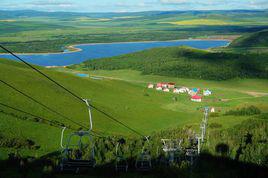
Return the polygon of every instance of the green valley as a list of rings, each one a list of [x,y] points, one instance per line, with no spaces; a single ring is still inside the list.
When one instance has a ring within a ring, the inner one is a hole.
[[[213,178],[243,178],[247,177],[266,178],[268,166],[268,74],[267,31],[268,25],[267,10],[187,11],[159,11],[108,13],[44,12],[23,10],[24,11],[0,11],[0,44],[13,52],[29,53],[62,52],[67,46],[79,43],[94,43],[126,41],[170,40],[194,38],[209,39],[228,39],[232,40],[229,46],[213,48],[204,50],[183,46],[153,48],[118,56],[87,60],[79,64],[64,66],[39,66],[25,62],[25,56],[19,57],[14,55],[19,61],[0,58],[0,178],[19,177],[27,178],[110,177],[137,177],[152,178],[156,177]],[[72,134],[77,136],[86,135],[94,140],[78,139],[70,140]],[[117,171],[119,162],[129,165],[126,170]],[[89,117],[92,113],[93,131],[86,132],[90,127]],[[65,162],[70,170],[64,171]],[[89,105],[85,103],[83,99],[88,99]],[[144,170],[139,169],[139,162]],[[8,51],[3,48],[1,52]]]
[[[249,11],[230,10],[232,11],[178,11],[156,12],[158,11],[146,12],[118,13],[79,13],[57,12],[51,13],[47,12],[29,11],[0,11],[0,42],[15,52],[28,53],[57,52],[62,52],[67,46],[76,44],[89,43],[118,42],[141,41],[172,40],[194,38],[200,38],[205,39],[216,38],[220,39],[224,38],[231,39],[235,38],[240,35],[258,31],[268,28],[268,22],[266,17],[268,13],[267,10]]]

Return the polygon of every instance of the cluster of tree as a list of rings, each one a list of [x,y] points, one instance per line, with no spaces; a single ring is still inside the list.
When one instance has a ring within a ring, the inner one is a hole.
[[[33,140],[29,139],[19,138],[20,137],[15,138],[14,136],[14,138],[6,137],[1,134],[0,137],[0,147],[10,148],[21,149],[19,148],[29,149],[33,149],[35,150],[40,148],[40,146],[36,144]]]
[[[241,124],[228,129],[220,129],[221,125],[212,123],[209,128],[206,143],[203,147],[203,153],[208,153],[214,156],[222,156],[229,159],[241,162],[252,163],[268,167],[268,139],[268,124],[267,120],[256,118],[245,121]],[[185,160],[185,149],[190,148],[192,144],[191,138],[194,138],[195,134],[195,129],[191,126],[186,126],[183,128],[173,129],[151,134],[149,146],[145,139],[139,138],[130,138],[122,137],[127,140],[120,150],[120,154],[130,161],[134,162],[137,157],[141,152],[143,148],[149,149],[153,160],[156,162],[166,156],[162,149],[163,147],[161,139],[165,138],[172,139],[176,141],[182,140],[181,146],[182,150],[177,155],[181,160]],[[112,136],[114,137],[100,138],[95,138],[95,150],[97,163],[101,165],[113,162],[116,158],[115,149],[117,142],[121,137]],[[181,161],[179,165],[181,165]]]
[[[110,176],[114,171],[114,162],[116,157],[115,152],[115,148],[118,140],[123,138],[127,141],[122,146],[119,154],[123,155],[128,160],[130,168],[134,165],[136,157],[140,154],[143,147],[149,149],[154,166],[153,171],[148,175],[155,177],[194,177],[198,178],[205,177],[250,177],[254,176],[259,177],[267,177],[268,157],[267,141],[268,129],[268,122],[262,118],[268,116],[266,115],[261,118],[248,120],[232,128],[224,129],[215,129],[211,127],[208,131],[205,144],[199,157],[192,167],[187,160],[181,156],[178,164],[173,164],[169,166],[159,165],[159,158],[166,156],[162,151],[162,145],[160,140],[163,138],[178,139],[183,139],[182,146],[184,149],[189,147],[191,144],[190,138],[196,134],[194,127],[190,126],[158,132],[151,135],[150,139],[150,144],[146,144],[146,140],[141,138],[131,137],[112,136],[105,138],[95,138],[95,150],[98,167],[89,173],[100,176],[98,177],[107,176],[104,172],[108,172]],[[54,157],[52,155],[48,155],[44,160],[33,162],[29,167],[33,170],[38,170],[44,174],[51,176],[54,176],[53,166],[58,165],[58,156]],[[89,154],[89,151],[85,150],[85,155]],[[39,168],[40,164],[44,167]],[[45,161],[49,158],[49,162]],[[15,164],[11,163],[13,167]]]
[[[252,105],[250,106],[239,108],[238,108],[235,110],[230,110],[225,113],[225,115],[232,115],[241,116],[250,115],[254,115],[261,114],[261,110],[257,107]]]
[[[210,153],[215,155],[227,157],[234,160],[243,162],[252,163],[264,166],[268,166],[268,124],[267,120],[261,119],[252,119],[245,121],[241,124],[234,127],[224,130],[219,130],[217,129],[209,131],[208,136],[207,144],[205,149]]]
[[[151,74],[186,78],[190,78],[214,80],[225,80],[235,78],[268,78],[268,71],[266,67],[268,63],[268,57],[264,54],[252,54],[248,53],[244,54],[233,53],[217,52],[214,53],[185,47],[169,47],[165,48],[156,48],[139,52],[133,53],[110,58],[106,58],[93,60],[89,60],[81,64],[70,66],[70,68],[77,68],[85,70],[108,70],[131,69],[140,71],[144,74]]]
[[[252,33],[248,35],[245,35],[235,40],[230,46],[231,47],[237,48],[238,46],[239,48],[241,47],[245,48],[250,47],[268,47],[268,29],[253,33]]]

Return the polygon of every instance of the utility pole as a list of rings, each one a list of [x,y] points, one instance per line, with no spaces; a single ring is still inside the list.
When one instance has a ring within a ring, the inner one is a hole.
[[[201,142],[200,144],[201,138],[202,137],[197,137],[198,143],[198,154],[200,154],[201,146]]]

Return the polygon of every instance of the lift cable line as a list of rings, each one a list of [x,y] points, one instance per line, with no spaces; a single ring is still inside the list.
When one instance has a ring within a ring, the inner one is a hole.
[[[31,113],[20,109],[14,107],[0,102],[0,105],[13,110],[20,112],[24,114],[26,114],[33,117],[42,119],[43,120],[49,122],[53,122],[51,120],[47,119],[44,118]],[[57,126],[53,126],[56,127],[61,128],[63,127]],[[75,130],[71,128],[69,128],[72,130]]]
[[[85,102],[83,98],[79,97],[79,96],[62,85],[44,73],[35,67],[18,56],[11,51],[6,48],[2,45],[0,43],[0,47],[4,50],[6,51],[19,60],[40,74],[66,91],[74,97],[78,99],[80,101],[84,103]],[[138,135],[142,136],[143,137],[147,137],[145,136],[136,130],[132,128],[120,121],[116,119],[112,116],[107,113],[96,107],[91,104],[90,103],[90,107],[92,107],[92,108],[106,116],[107,118],[115,122],[116,122],[121,125],[130,130]]]
[[[0,79],[0,82],[12,89],[24,96],[28,98],[34,102],[42,106],[48,110],[60,116],[65,119],[70,121],[79,126],[85,128],[85,126],[77,122],[76,122],[69,118],[63,115],[55,110],[40,102],[32,97],[16,88],[15,87]]]
[[[0,82],[6,85],[14,90],[19,93],[28,98],[34,102],[44,107],[48,110],[60,116],[64,119],[68,120],[77,125],[83,128],[87,128],[85,126],[77,122],[76,122],[60,113],[38,101],[30,96],[19,90],[13,86],[4,81],[0,79]],[[99,138],[100,137],[104,137],[97,133],[97,132],[92,130],[92,132],[99,135]]]
[[[32,69],[34,70],[49,80],[57,85],[62,88],[70,94],[74,96],[74,97],[78,99],[84,103],[83,99],[68,89],[66,88],[62,85],[44,73],[39,70],[35,67],[18,56],[0,44],[0,47],[6,51],[19,60],[28,66]]]
[[[29,115],[33,117],[42,119],[43,120],[48,122],[52,122],[52,120],[44,118],[45,117],[41,117],[35,114],[33,114],[27,111],[22,110],[18,108],[5,104],[0,102],[0,105],[10,109],[12,109],[19,112]],[[93,135],[96,136],[100,138],[106,138],[104,137],[99,135],[97,132],[93,131],[91,131],[95,134]],[[55,125],[53,126],[59,128],[63,129],[62,128],[61,126],[55,126]],[[70,128],[71,130],[75,130],[76,129]]]

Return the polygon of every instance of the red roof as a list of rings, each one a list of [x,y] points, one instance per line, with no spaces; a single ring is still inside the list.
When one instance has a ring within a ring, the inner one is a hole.
[[[195,95],[191,97],[193,98],[191,99],[202,99],[202,97],[197,95]]]

